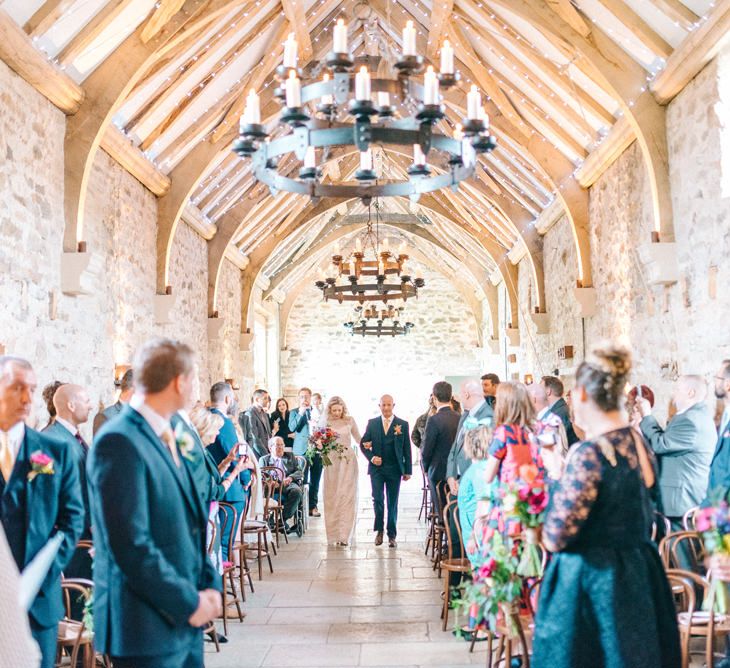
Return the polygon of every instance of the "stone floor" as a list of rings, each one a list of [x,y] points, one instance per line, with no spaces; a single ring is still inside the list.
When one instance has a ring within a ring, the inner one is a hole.
[[[438,666],[442,668],[486,664],[485,649],[470,655],[467,643],[441,630],[440,608],[442,581],[436,578],[424,553],[425,524],[417,519],[420,502],[420,480],[414,478],[401,488],[398,548],[375,547],[373,543],[372,514],[368,478],[362,475],[356,539],[350,548],[327,548],[323,519],[313,519],[304,538],[291,538],[274,560],[274,575],[265,572],[263,581],[254,580],[255,594],[249,595],[245,608],[247,616],[243,624],[234,621],[229,627],[229,641],[218,653],[206,642],[206,667],[211,668],[235,668],[289,666],[315,667],[364,666]]]

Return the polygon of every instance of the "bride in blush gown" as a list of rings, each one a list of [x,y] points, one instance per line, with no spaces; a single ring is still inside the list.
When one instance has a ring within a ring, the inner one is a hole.
[[[346,447],[344,455],[332,455],[332,465],[324,468],[324,517],[328,544],[346,546],[351,542],[356,522],[358,474],[357,449],[361,435],[353,418],[348,414],[346,405],[341,397],[333,396],[328,402],[321,420],[321,425],[329,427],[337,433],[337,442]]]

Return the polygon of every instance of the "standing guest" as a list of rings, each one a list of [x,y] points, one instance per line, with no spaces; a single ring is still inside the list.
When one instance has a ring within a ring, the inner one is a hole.
[[[333,456],[331,465],[324,469],[324,497],[325,525],[328,543],[344,547],[350,543],[356,524],[358,493],[358,473],[357,450],[353,446],[353,442],[359,445],[361,436],[354,419],[348,414],[347,407],[343,399],[334,395],[328,402],[323,419],[323,425],[332,429],[337,435],[337,443],[343,447],[342,454]]]
[[[0,504],[0,517],[16,566],[21,572],[57,532],[65,533],[60,548],[42,585],[28,612],[31,632],[41,651],[43,668],[52,668],[55,664],[58,622],[64,615],[61,590],[61,574],[71,558],[84,526],[84,512],[77,461],[74,451],[61,442],[27,427],[25,423],[29,416],[37,378],[29,361],[11,356],[0,356]]]
[[[273,473],[278,480],[283,482],[282,498],[281,502],[283,507],[282,513],[285,526],[287,531],[293,530],[294,518],[297,508],[301,502],[303,473],[299,468],[293,453],[285,452],[283,438],[274,435],[269,442],[269,454],[263,456],[259,462],[261,467],[274,467],[279,470]]]
[[[462,413],[462,406],[459,400],[452,396],[451,403],[451,408],[459,415],[463,414]]]
[[[324,410],[322,395],[319,393],[313,393],[311,399],[311,421],[315,428],[319,426]]]
[[[259,459],[268,453],[268,442],[272,435],[270,423],[266,408],[270,402],[269,393],[263,389],[256,389],[252,397],[252,405],[240,414],[239,423],[245,440],[253,450],[253,454]]]
[[[56,416],[56,410],[53,401],[54,396],[59,387],[60,387],[65,383],[55,380],[43,387],[42,393],[42,397],[47,409],[49,415],[49,419],[46,425],[42,431],[43,431],[53,424]]]
[[[425,432],[425,428],[428,418],[435,414],[436,410],[432,394],[429,398],[427,411],[418,417],[414,425],[411,436],[413,444],[420,450],[422,446],[423,439]]]
[[[574,430],[570,417],[570,410],[563,396],[564,392],[564,386],[561,380],[555,376],[545,376],[541,379],[541,383],[545,389],[549,406],[548,411],[542,416],[544,417],[549,414],[557,415],[563,422],[569,446],[575,444],[579,440]]]
[[[482,384],[477,380],[468,380],[461,383],[460,394],[464,410],[460,419],[457,435],[449,453],[446,472],[450,493],[454,495],[458,494],[459,486],[459,481],[471,465],[473,459],[464,452],[464,442],[467,431],[480,425],[485,426],[491,425],[494,413],[492,407],[487,403],[483,393]]]
[[[210,388],[210,412],[222,418],[223,424],[214,442],[207,447],[217,466],[221,465],[231,452],[236,452],[239,440],[233,420],[229,417],[229,413],[236,415],[238,411],[237,402],[231,385],[225,382],[217,382]],[[245,510],[246,492],[243,485],[250,484],[250,479],[237,477],[232,483],[222,500],[234,506],[238,515],[239,523]],[[223,514],[221,510],[220,521],[227,526],[221,538],[224,561],[229,561],[228,546],[231,533],[237,534],[238,526],[234,527],[232,522],[225,523]],[[231,476],[236,464],[231,460],[223,473],[224,477]]]
[[[473,534],[474,523],[476,518],[478,503],[488,497],[490,486],[486,481],[486,473],[489,450],[493,435],[492,429],[487,426],[478,426],[467,430],[463,440],[464,455],[470,459],[471,465],[461,477],[458,487],[458,506],[463,542],[466,548],[467,556],[474,567],[478,566],[480,549]]]
[[[723,401],[724,409],[719,426],[719,435],[711,464],[709,480],[708,494],[719,488],[726,491],[730,486],[730,358],[722,361],[721,365],[715,376],[715,397]]]
[[[567,454],[569,445],[563,421],[559,416],[550,412],[550,406],[548,396],[544,385],[540,383],[533,383],[527,386],[527,391],[536,414],[535,434],[540,445],[556,446],[563,457]]]
[[[375,541],[376,546],[382,545],[385,522],[385,498],[387,495],[387,532],[390,548],[396,548],[398,503],[401,481],[408,481],[412,474],[411,448],[408,423],[392,414],[395,404],[392,396],[386,395],[381,397],[379,405],[381,416],[370,420],[360,443],[361,450],[369,461],[368,474],[371,479],[371,484],[375,517],[374,521]]]
[[[676,413],[663,430],[652,413],[648,399],[636,398],[636,410],[641,417],[639,426],[642,434],[658,458],[660,472],[658,481],[662,510],[672,524],[672,531],[682,530],[682,518],[689,509],[699,505],[706,496],[709,472],[717,438],[712,414],[705,402],[707,395],[707,386],[702,376],[684,375],[676,381],[672,395]]]
[[[482,388],[483,394],[486,401],[491,408],[494,409],[497,389],[500,383],[499,375],[492,373],[488,373],[481,376]]]
[[[295,455],[304,455],[308,446],[311,427],[314,422],[312,408],[312,394],[309,388],[304,387],[299,390],[298,396],[299,406],[290,412],[289,429],[294,435],[293,451]],[[318,506],[319,489],[323,466],[321,457],[317,454],[313,458],[312,463],[308,465],[307,471],[309,486],[309,516],[321,517]]]
[[[120,394],[118,400],[113,404],[97,414],[94,419],[93,426],[93,435],[95,436],[104,423],[120,414],[124,405],[129,403],[134,393],[134,380],[133,371],[130,367],[124,374],[120,382]]]
[[[572,450],[564,473],[546,449],[545,456],[551,477],[560,479],[552,492],[543,531],[543,543],[554,554],[543,578],[535,623],[533,665],[537,668],[601,668],[609,666],[640,666],[644,668],[673,668],[681,665],[679,639],[673,597],[659,556],[649,537],[653,513],[649,492],[655,481],[652,453],[628,424],[621,405],[631,366],[631,355],[626,349],[608,344],[594,350],[578,368],[572,399],[575,417],[588,439]]]
[[[271,430],[271,434],[280,436],[283,440],[287,451],[291,451],[293,447],[294,437],[289,428],[290,411],[288,403],[285,398],[279,398],[276,403],[276,408],[269,417]]]
[[[432,505],[440,520],[443,509],[439,488],[446,479],[448,458],[452,446],[456,439],[460,421],[460,415],[453,410],[451,402],[452,398],[452,387],[449,382],[439,381],[433,387],[432,394],[437,412],[427,419],[422,450],[422,458],[424,469],[427,474],[431,493]]]
[[[510,484],[520,477],[520,468],[525,465],[533,465],[542,471],[543,465],[533,432],[534,412],[525,384],[505,381],[499,385],[496,395],[496,408],[494,416],[495,429],[493,439],[489,449],[489,456],[486,467],[485,482],[490,483],[496,479],[501,483]],[[488,521],[484,523],[482,545],[487,545],[492,534],[496,531],[513,535],[521,529],[518,525],[509,525],[503,511],[501,497],[494,493],[487,507]]]
[[[168,339],[155,339],[143,345],[136,353],[134,364],[137,393],[116,419],[110,421],[99,434],[89,456],[89,481],[95,544],[94,583],[95,648],[112,657],[115,668],[200,668],[203,664],[203,646],[201,628],[221,614],[221,579],[207,556],[206,537],[207,511],[198,495],[169,421],[174,414],[190,404],[194,375],[194,354],[187,345]]]

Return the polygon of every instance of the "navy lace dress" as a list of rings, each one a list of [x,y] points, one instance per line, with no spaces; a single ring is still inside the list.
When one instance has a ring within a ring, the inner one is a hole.
[[[553,490],[543,533],[556,549],[541,586],[535,629],[533,652],[533,668],[680,668],[680,650],[675,610],[669,585],[655,546],[649,541],[652,510],[649,492],[644,483],[636,449],[635,432],[627,428],[608,433],[592,442],[581,443],[571,454],[563,477]]]

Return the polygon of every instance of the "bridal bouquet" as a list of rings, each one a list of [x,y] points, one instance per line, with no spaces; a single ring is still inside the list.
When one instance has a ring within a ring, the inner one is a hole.
[[[308,445],[305,456],[311,465],[316,455],[320,455],[324,466],[332,466],[331,454],[334,453],[341,457],[345,454],[346,447],[337,442],[337,433],[332,429],[328,427],[323,427],[312,432],[309,438]]]
[[[705,551],[708,556],[723,556],[730,559],[730,506],[726,500],[722,499],[713,506],[702,508],[695,517],[695,528],[702,534]],[[710,587],[710,591],[705,601],[714,601],[714,611],[723,614],[727,614],[730,608],[730,600],[727,583],[712,576]]]

